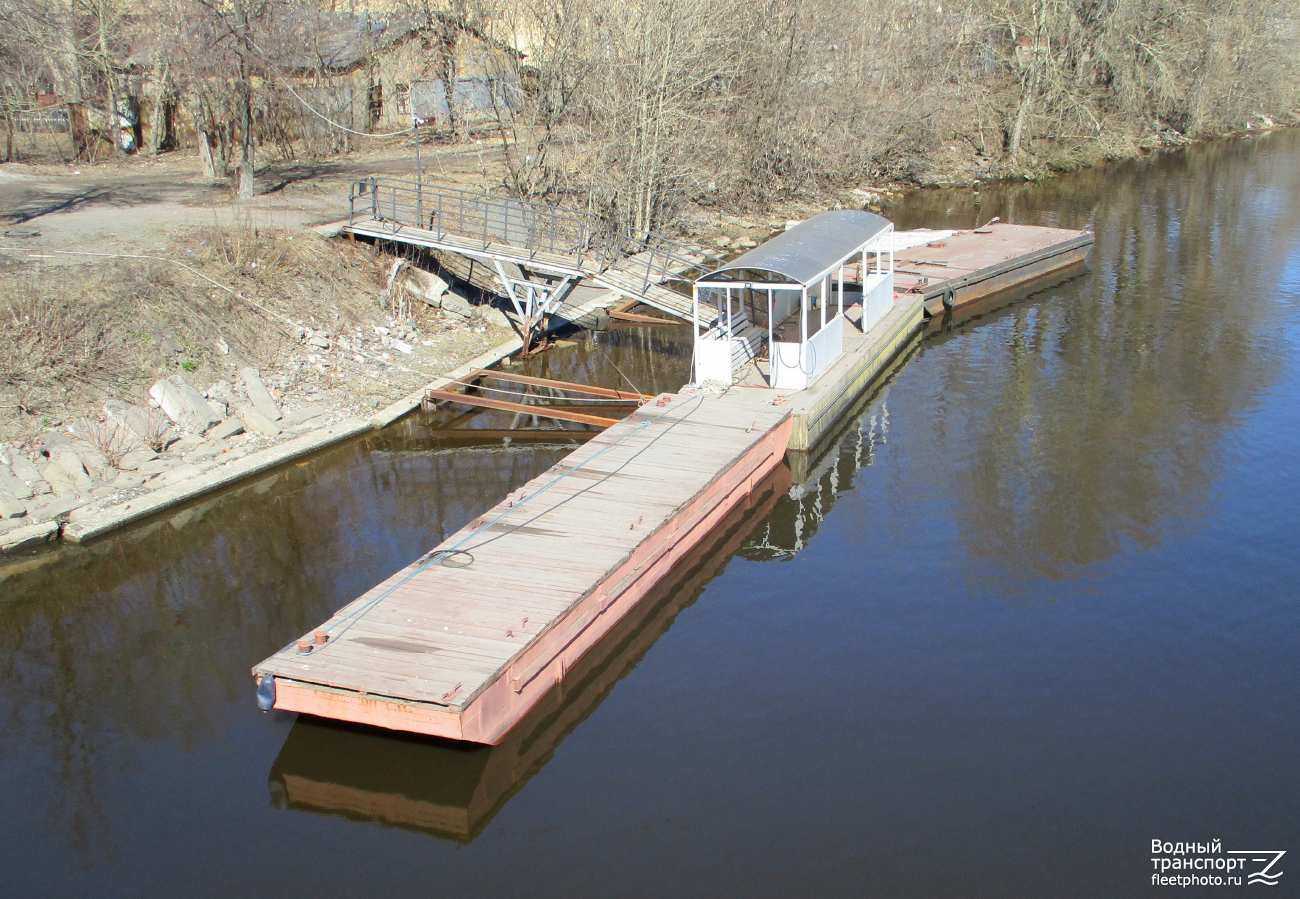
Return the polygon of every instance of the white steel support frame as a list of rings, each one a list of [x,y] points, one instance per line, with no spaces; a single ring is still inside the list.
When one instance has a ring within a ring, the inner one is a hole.
[[[492,260],[503,289],[523,323],[526,355],[533,331],[540,325],[543,318],[551,312],[558,298],[562,296],[575,276],[563,273],[559,282],[553,285],[547,285],[526,279],[512,278],[506,273],[502,260],[494,257]]]

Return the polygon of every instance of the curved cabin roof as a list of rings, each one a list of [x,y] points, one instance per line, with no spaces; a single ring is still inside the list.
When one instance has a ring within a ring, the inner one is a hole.
[[[869,212],[854,210],[836,210],[818,214],[729,262],[724,266],[696,280],[700,282],[714,281],[779,280],[747,277],[746,272],[769,272],[798,284],[808,284],[838,263],[860,250],[892,225],[887,219]]]

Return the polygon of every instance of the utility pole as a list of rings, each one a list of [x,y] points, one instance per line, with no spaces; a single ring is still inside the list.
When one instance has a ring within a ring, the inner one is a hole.
[[[422,201],[422,170],[421,166],[419,128],[420,120],[416,112],[414,90],[414,85],[412,86],[410,103],[412,116],[415,152],[417,191],[417,220],[423,229],[424,221]]]

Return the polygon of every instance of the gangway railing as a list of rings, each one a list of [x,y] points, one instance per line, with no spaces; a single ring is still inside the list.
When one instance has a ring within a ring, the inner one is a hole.
[[[372,177],[353,182],[349,204],[349,226],[364,220],[390,224],[395,232],[402,226],[415,227],[442,236],[471,241],[488,250],[494,243],[533,253],[575,256],[579,268],[599,273],[614,267],[630,282],[628,286],[643,294],[653,285],[692,281],[706,270],[707,259],[697,258],[690,248],[652,233],[637,239],[617,232],[604,220],[594,214],[507,197],[398,179]]]
[[[446,236],[454,236],[481,244],[484,249],[495,243],[528,250],[570,255],[593,256],[602,262],[609,256],[608,241],[599,218],[589,214],[507,197],[395,179],[379,179],[374,177],[354,182],[350,196],[349,224],[368,219],[391,224],[411,226]]]

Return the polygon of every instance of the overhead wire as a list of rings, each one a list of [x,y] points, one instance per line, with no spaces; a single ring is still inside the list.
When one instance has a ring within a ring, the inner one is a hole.
[[[316,109],[307,101],[297,93],[284,75],[277,71],[278,67],[269,54],[264,51],[250,40],[249,44],[266,60],[268,67],[272,69],[276,77],[290,94],[310,112],[333,127],[357,136],[371,138],[380,138],[400,136],[411,133],[416,130],[416,126],[399,131],[379,133],[357,131],[331,119]]]

